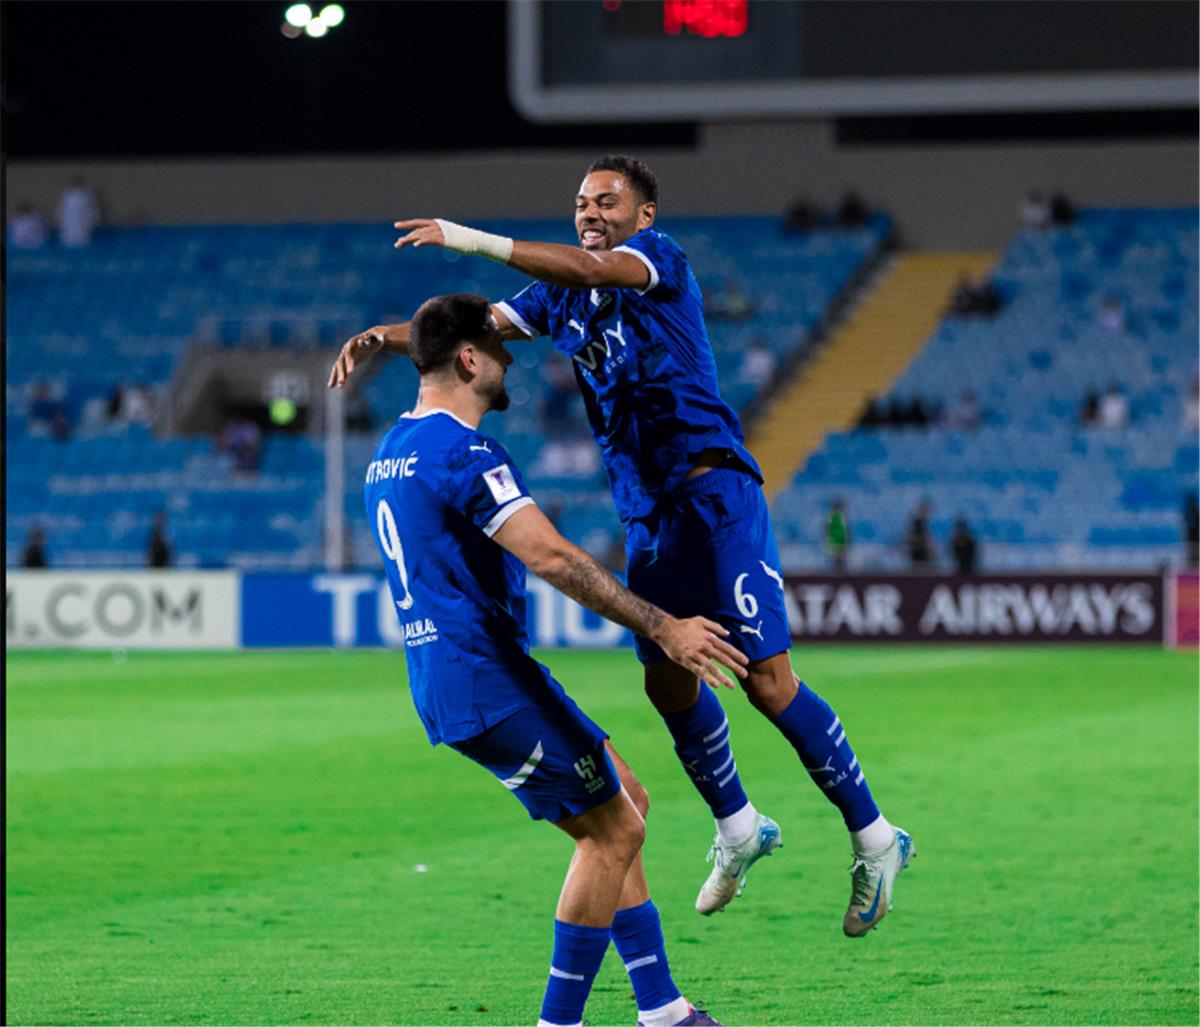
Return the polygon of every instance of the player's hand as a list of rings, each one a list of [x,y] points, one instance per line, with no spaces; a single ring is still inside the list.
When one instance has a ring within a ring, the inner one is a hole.
[[[733,683],[714,666],[714,661],[740,679],[746,678],[748,659],[745,654],[724,640],[729,634],[728,629],[701,616],[682,620],[671,618],[665,623],[656,641],[672,661],[695,674],[702,680],[714,688],[733,687]]]
[[[427,245],[436,245],[441,246],[445,244],[445,238],[441,228],[434,219],[414,219],[395,222],[393,227],[407,233],[397,240],[393,247],[400,249],[410,245],[416,247]]]
[[[328,388],[343,388],[350,374],[362,363],[384,347],[386,339],[386,326],[375,326],[350,338],[344,345],[332,368],[328,383]]]

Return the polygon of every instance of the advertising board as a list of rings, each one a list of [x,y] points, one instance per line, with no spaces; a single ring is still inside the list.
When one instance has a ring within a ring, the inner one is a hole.
[[[1163,635],[1163,582],[1157,574],[1104,575],[1082,574],[1030,575],[983,575],[967,578],[936,576],[785,576],[785,595],[793,637],[798,640],[907,642],[1161,642]]]
[[[15,647],[80,648],[230,648],[239,646],[242,615],[239,575],[235,572],[111,571],[8,571],[6,587],[6,644]]]
[[[242,586],[242,643],[247,647],[311,646],[355,647],[400,646],[405,638],[384,575],[371,573],[245,575]],[[533,646],[552,648],[607,648],[632,645],[631,633],[572,602],[543,581],[531,576],[528,582],[528,626]]]
[[[326,574],[239,574],[235,572],[101,571],[13,571],[7,576],[6,643],[22,647],[143,648],[401,647],[405,633],[383,575],[369,572]],[[793,637],[797,642],[980,643],[1017,642],[1197,644],[1197,587],[1195,574],[1173,576],[1165,583],[1158,574],[1042,575],[971,576],[784,576],[784,595]],[[528,580],[528,629],[534,647],[596,649],[629,647],[632,633],[589,612],[538,578]]]

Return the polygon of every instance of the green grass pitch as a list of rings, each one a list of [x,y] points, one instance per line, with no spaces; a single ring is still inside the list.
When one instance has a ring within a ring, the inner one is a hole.
[[[448,749],[429,749],[403,684],[403,657],[381,652],[8,654],[7,663],[7,1020],[22,1024],[533,1024],[549,962],[551,918],[571,843],[552,827],[533,823],[492,777]],[[727,1024],[1197,1024],[1197,657],[1142,648],[814,648],[795,651],[796,667],[838,709],[885,813],[912,832],[920,856],[900,881],[894,915],[862,941],[843,939],[839,926],[849,892],[849,847],[838,816],[802,773],[790,748],[736,693],[725,693],[739,766],[753,800],[782,824],[785,848],[753,870],[746,893],[725,914],[705,920],[693,912],[712,824],[674,759],[665,730],[644,699],[631,653],[551,653],[544,657],[641,776],[652,796],[646,859],[677,982]],[[586,1012],[590,1024],[633,1024],[636,1010],[619,961],[610,950]]]

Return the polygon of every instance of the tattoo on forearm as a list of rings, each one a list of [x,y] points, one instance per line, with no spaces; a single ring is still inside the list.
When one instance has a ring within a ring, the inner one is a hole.
[[[664,615],[663,611],[624,588],[614,577],[586,552],[577,549],[567,557],[566,566],[559,580],[551,582],[567,595],[608,619],[624,626],[645,637],[650,637],[662,623]]]

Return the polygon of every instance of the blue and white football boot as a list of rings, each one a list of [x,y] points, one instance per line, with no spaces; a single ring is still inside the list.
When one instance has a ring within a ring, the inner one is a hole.
[[[722,910],[735,897],[739,896],[742,892],[748,870],[760,858],[770,854],[782,844],[780,829],[777,823],[759,812],[755,830],[745,841],[735,845],[723,845],[718,835],[707,857],[714,865],[695,902],[696,911],[706,916]]]
[[[844,934],[849,937],[860,937],[876,927],[892,908],[895,883],[901,871],[905,869],[915,852],[911,836],[901,828],[894,828],[894,839],[888,847],[877,852],[856,854],[850,870],[852,878],[852,895],[843,923]]]

